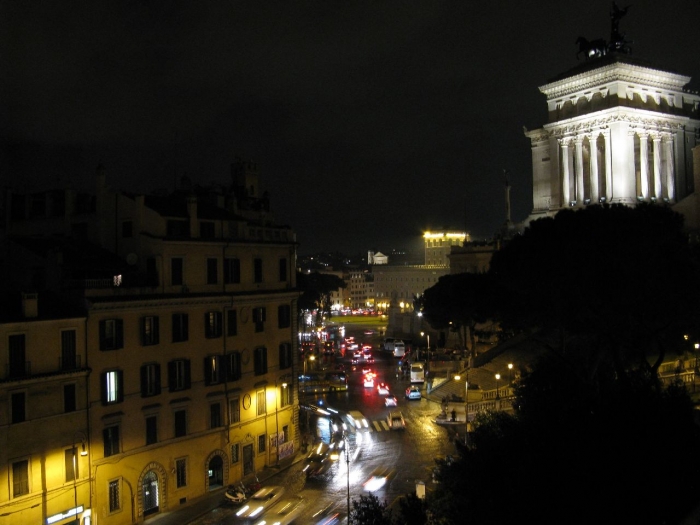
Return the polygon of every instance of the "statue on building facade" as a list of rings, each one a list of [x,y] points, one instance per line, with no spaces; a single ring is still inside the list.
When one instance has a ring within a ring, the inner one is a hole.
[[[611,32],[609,48],[610,51],[615,51],[627,53],[631,53],[631,48],[628,46],[633,42],[625,40],[625,34],[620,32],[619,27],[620,20],[626,15],[630,5],[626,6],[622,9],[618,7],[617,3],[613,1],[610,13],[611,25]]]

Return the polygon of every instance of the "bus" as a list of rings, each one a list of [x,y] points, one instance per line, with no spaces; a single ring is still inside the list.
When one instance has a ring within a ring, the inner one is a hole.
[[[311,373],[299,376],[299,391],[303,393],[319,393],[341,391],[347,391],[348,386],[346,373],[341,371],[330,371],[326,372]]]
[[[410,383],[421,383],[425,381],[424,368],[423,363],[415,362],[410,365]]]

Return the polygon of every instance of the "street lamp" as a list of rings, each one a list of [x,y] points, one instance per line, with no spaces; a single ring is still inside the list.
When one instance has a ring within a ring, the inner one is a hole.
[[[499,373],[495,374],[496,384],[496,398],[497,400],[500,399],[499,389],[498,382],[499,381],[501,377]]]
[[[80,455],[84,457],[88,454],[86,447],[86,439],[85,434],[79,431],[73,433],[71,453],[72,451],[72,467],[73,473],[74,495],[74,509],[75,523],[79,523],[78,513],[77,490],[77,460],[76,437],[77,435],[81,442],[81,450]]]
[[[464,440],[465,446],[468,446],[469,427],[468,408],[468,371],[467,369],[465,380],[465,442]],[[460,375],[456,375],[454,380],[460,380]]]
[[[513,363],[508,363],[509,377],[509,385],[512,389],[512,375]]]

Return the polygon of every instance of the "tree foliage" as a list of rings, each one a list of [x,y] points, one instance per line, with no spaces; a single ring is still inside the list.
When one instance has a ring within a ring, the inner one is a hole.
[[[378,497],[371,493],[366,495],[362,495],[357,499],[352,499],[352,507],[350,521],[353,525],[392,525],[392,515],[391,511],[388,507],[386,502],[381,502]]]
[[[553,218],[535,220],[525,232],[494,255],[489,269],[499,290],[498,309],[502,326],[518,329],[540,329],[558,336],[549,341],[561,351],[582,351],[588,355],[587,373],[594,373],[600,359],[614,360],[617,374],[624,374],[628,365],[641,366],[650,354],[663,356],[668,350],[678,350],[682,337],[697,324],[700,283],[696,252],[683,230],[683,217],[665,206],[644,204],[633,208],[620,205],[591,206],[580,210],[563,210]]]
[[[418,304],[425,318],[432,328],[439,330],[451,330],[458,333],[464,346],[474,349],[474,328],[476,323],[485,321],[493,315],[493,307],[491,301],[494,295],[493,280],[489,274],[481,274],[463,273],[461,274],[449,274],[441,277],[435,285],[425,291]]]
[[[681,217],[664,206],[594,206],[578,211],[562,211],[553,219],[539,220],[493,258],[490,273],[495,282],[496,310],[504,326],[532,331],[548,350],[516,384],[515,414],[487,413],[479,416],[467,450],[455,462],[441,471],[440,482],[428,501],[432,524],[477,523],[481,525],[521,523],[555,524],[625,523],[646,524],[677,523],[696,503],[700,480],[700,438],[690,397],[682,384],[663,386],[656,371],[665,351],[678,349],[684,333],[692,333],[698,324],[697,294],[700,287],[696,252],[683,233]],[[651,367],[649,357],[655,354],[661,355]]]
[[[317,310],[322,314],[330,314],[330,293],[346,287],[345,282],[338,276],[331,274],[325,274],[317,272],[307,273],[297,272],[297,287],[302,293],[298,301],[298,307],[300,312]]]

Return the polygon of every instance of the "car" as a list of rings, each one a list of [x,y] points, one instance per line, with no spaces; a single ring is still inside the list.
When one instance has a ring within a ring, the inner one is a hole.
[[[384,403],[386,407],[395,406],[393,407],[397,406],[397,398],[391,394],[387,394],[384,399]]]
[[[383,382],[382,382],[377,385],[377,390],[380,395],[388,395],[389,393],[389,388],[387,384]]]
[[[300,496],[294,496],[280,501],[263,514],[263,518],[256,523],[256,525],[288,525],[294,522],[301,514],[307,505],[305,499]]]
[[[372,335],[374,334],[374,330],[370,329],[368,329],[364,331],[364,335]]]
[[[365,363],[370,364],[374,364],[375,362],[375,358],[371,355],[365,358]]]
[[[353,358],[358,360],[362,358],[362,352],[359,350],[355,350],[353,354]]]
[[[405,429],[405,421],[401,411],[391,411],[387,416],[387,424],[391,430],[401,430]]]
[[[420,389],[416,386],[411,386],[406,389],[405,394],[406,399],[412,400],[417,399],[421,399],[421,394]]]
[[[357,431],[362,430],[369,430],[369,425],[364,415],[360,412],[356,410],[347,412],[347,418],[349,422]]]
[[[277,486],[273,485],[262,488],[255,492],[236,513],[236,517],[243,519],[252,519],[262,514],[265,510],[269,508],[280,500],[285,492],[285,488],[281,486]]]
[[[363,487],[365,491],[372,492],[381,489],[387,482],[389,477],[388,470],[378,469],[373,472],[369,479],[363,483]]]
[[[369,374],[365,374],[363,381],[363,386],[369,388],[373,388],[374,386],[374,377],[372,373],[367,373]]]
[[[304,472],[307,478],[311,478],[323,475],[331,468],[333,461],[331,458],[331,452],[335,449],[330,445],[323,442],[320,442],[313,447],[304,460],[304,465],[302,468],[302,472]]]
[[[365,363],[362,368],[362,373],[365,374],[363,375],[372,374],[372,368],[366,365]]]
[[[314,525],[337,525],[344,522],[344,514],[337,509],[339,503],[332,501],[312,514],[311,519],[311,523]]]

